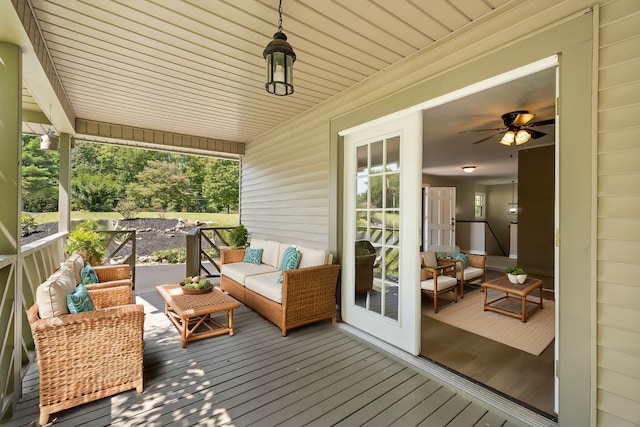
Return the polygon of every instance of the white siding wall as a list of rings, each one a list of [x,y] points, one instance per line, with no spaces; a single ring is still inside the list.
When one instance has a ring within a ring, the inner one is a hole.
[[[618,0],[601,6],[599,83],[598,198],[598,227],[597,358],[598,388],[597,401],[599,426],[640,426],[640,279],[640,175],[640,0]]]
[[[248,145],[242,171],[242,221],[255,237],[297,242],[309,246],[327,248],[330,237],[330,200],[330,120],[380,100],[440,72],[444,72],[513,38],[525,37],[548,24],[597,3],[601,4],[598,125],[597,316],[597,426],[640,426],[640,269],[640,115],[640,0],[624,0],[592,2],[584,0],[568,0],[563,2],[542,1],[522,4],[518,8],[505,10],[505,16],[511,14],[516,25],[509,27],[505,20],[498,19],[468,30],[474,37],[464,33],[377,74],[367,82],[346,91]]]

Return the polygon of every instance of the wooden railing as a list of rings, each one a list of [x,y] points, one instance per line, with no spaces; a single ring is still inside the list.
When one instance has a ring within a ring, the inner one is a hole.
[[[98,230],[97,232],[106,235],[105,241],[107,250],[107,253],[105,263],[109,264],[115,257],[125,257],[124,262],[121,264],[127,263],[130,267],[132,278],[131,277],[135,289],[135,276],[136,254],[136,243],[137,235],[135,229],[126,229],[124,230]]]
[[[221,250],[231,247],[221,231],[231,230],[234,227],[197,227],[190,230],[186,237],[186,276],[197,276],[218,277],[220,273],[219,255]],[[217,272],[213,273],[204,265],[207,261],[211,263]]]
[[[27,368],[34,358],[34,345],[26,314],[28,308],[35,302],[36,288],[59,267],[64,258],[64,243],[67,233],[58,233],[22,246],[19,255],[0,255],[0,311],[1,337],[2,347],[0,347],[0,419],[11,413],[22,394],[22,380]]]

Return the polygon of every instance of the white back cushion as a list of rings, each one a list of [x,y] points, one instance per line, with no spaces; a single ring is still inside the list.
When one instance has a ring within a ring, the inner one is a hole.
[[[38,307],[39,315],[42,319],[59,316],[63,314],[69,314],[67,303],[67,295],[71,293],[75,290],[76,285],[73,271],[64,265],[62,268],[49,277],[46,281],[39,285],[36,291],[36,300]]]
[[[279,249],[280,245],[277,241],[273,241],[258,239],[251,239],[250,246],[252,248],[263,248],[262,263],[278,268],[280,259],[279,258],[280,253]]]
[[[327,263],[327,254],[324,250],[308,248],[300,246],[296,248],[301,251],[301,257],[300,262],[298,268],[302,268],[314,266],[323,265]]]

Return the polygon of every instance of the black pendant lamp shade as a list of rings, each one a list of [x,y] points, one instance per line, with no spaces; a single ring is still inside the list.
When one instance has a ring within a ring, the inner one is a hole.
[[[297,58],[291,46],[287,41],[287,37],[282,31],[282,9],[280,0],[279,9],[279,14],[278,31],[274,34],[273,39],[266,47],[263,52],[263,56],[266,60],[266,78],[265,89],[270,93],[280,96],[285,96],[294,93],[293,78],[293,64]]]

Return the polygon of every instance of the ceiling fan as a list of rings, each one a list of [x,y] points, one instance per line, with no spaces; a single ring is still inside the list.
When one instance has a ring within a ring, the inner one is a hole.
[[[537,139],[547,134],[530,128],[533,127],[542,126],[556,123],[554,118],[530,123],[536,115],[525,110],[518,110],[503,114],[501,117],[505,127],[499,128],[478,129],[458,132],[465,133],[481,131],[500,131],[473,143],[474,144],[481,143],[490,139],[497,135],[504,135],[500,141],[501,144],[509,146],[513,144],[520,145],[526,143],[530,138]]]

